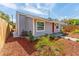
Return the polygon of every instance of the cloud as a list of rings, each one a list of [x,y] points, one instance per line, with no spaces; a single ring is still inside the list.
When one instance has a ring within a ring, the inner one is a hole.
[[[37,6],[37,8],[41,8],[40,3],[38,3]]]
[[[25,3],[26,6],[29,6],[31,4],[29,3]]]
[[[37,7],[45,12],[48,12],[49,10],[53,10],[56,5],[56,3],[44,3],[43,2],[44,6],[40,6],[41,4],[42,3],[38,4],[37,3]]]
[[[16,9],[17,9],[17,8],[16,4],[12,3],[0,3],[0,5],[2,5],[9,8]]]
[[[47,15],[45,13],[41,11],[36,8],[34,8],[30,6],[27,7],[23,9],[23,10],[27,11],[38,14]]]
[[[40,14],[44,15],[44,11],[43,13],[42,11],[38,9],[33,7],[34,6],[30,6],[30,3],[24,4],[27,6],[23,7],[20,7],[20,8],[15,5],[17,4],[13,3],[0,3],[0,5],[2,5],[9,8],[14,9],[20,9],[34,13],[39,14]]]
[[[9,8],[19,10],[21,9],[22,10],[28,11],[34,13],[44,15],[48,15],[49,7],[54,8],[55,4],[56,3],[51,4],[49,3],[45,3],[45,7],[40,5],[42,4],[40,3],[35,3],[37,7],[36,8],[33,6],[29,4],[31,3],[25,3],[25,7],[20,6],[22,7],[19,8],[15,3],[0,3],[0,5],[2,5]]]
[[[50,10],[52,13],[52,7],[53,8],[54,8],[56,4],[54,3],[51,4],[51,3],[35,3],[37,7],[36,8],[33,6],[29,4],[31,3],[26,4],[28,3],[24,4],[27,6],[23,9],[34,13],[46,15],[48,15],[49,10]],[[44,6],[41,5],[43,4]],[[48,8],[51,8],[51,10],[50,9]]]

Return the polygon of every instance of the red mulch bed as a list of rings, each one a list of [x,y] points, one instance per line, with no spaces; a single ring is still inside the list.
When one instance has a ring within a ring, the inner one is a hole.
[[[6,43],[16,41],[23,47],[26,52],[27,50],[27,52],[29,55],[35,51],[35,50],[34,46],[36,42],[33,42],[25,38],[16,38],[10,37],[6,42]]]
[[[79,38],[79,33],[75,33],[73,34],[67,35],[74,38]]]
[[[13,53],[11,55],[16,55],[17,54],[17,55],[22,55],[21,52],[27,52],[27,53],[25,53],[25,54],[23,53],[23,55],[30,55],[33,54],[33,52],[35,52],[36,50],[35,50],[34,46],[37,43],[34,41],[34,42],[30,41],[24,38],[13,38],[13,37],[9,37],[6,41],[4,46],[3,49],[6,49],[0,53],[3,53],[3,55],[8,55],[9,50],[10,52],[13,52],[13,51],[17,50],[18,52],[17,53],[15,52],[16,54],[14,54]],[[3,52],[8,50],[8,52]],[[18,48],[14,47],[17,46]],[[4,54],[7,53],[7,54]],[[14,45],[16,45],[14,46]],[[10,48],[10,47],[12,47]],[[18,52],[20,52],[18,53]],[[19,47],[18,46],[19,46]],[[6,47],[6,48],[5,47]],[[18,50],[19,50],[19,51]],[[20,53],[20,54],[19,53]],[[10,54],[9,55],[10,55]]]
[[[60,42],[64,44],[63,48],[64,50],[65,56],[79,56],[79,42],[75,42],[70,40],[61,39],[56,42]]]
[[[35,42],[36,41],[33,42],[28,40],[24,38],[17,38],[9,37],[6,41],[4,46],[1,52],[0,51],[0,55],[7,56],[31,56],[35,54],[36,53],[38,52],[35,50],[34,45],[35,45],[37,41]],[[63,50],[65,55],[68,56],[79,56],[79,43],[77,42],[72,41],[70,40],[60,39],[56,41],[59,43],[63,43],[64,44],[63,48],[65,49]],[[62,44],[61,45],[62,47]],[[59,46],[60,46],[60,45],[59,44]]]

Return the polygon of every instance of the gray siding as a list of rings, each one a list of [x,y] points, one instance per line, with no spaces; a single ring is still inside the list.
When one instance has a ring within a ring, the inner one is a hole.
[[[33,27],[32,24],[33,26],[32,19],[32,18],[27,17],[23,15],[19,15],[19,34],[20,36],[23,30],[26,31],[33,31]]]
[[[28,17],[26,17],[25,24],[25,30],[28,31],[32,31],[33,33],[33,25],[32,18]]]

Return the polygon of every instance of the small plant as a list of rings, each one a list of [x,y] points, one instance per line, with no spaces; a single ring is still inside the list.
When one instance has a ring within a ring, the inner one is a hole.
[[[23,30],[21,36],[28,36],[28,32]]]
[[[50,39],[54,39],[56,37],[52,34],[50,34],[49,37]]]
[[[28,33],[29,38],[33,41],[37,40],[36,39],[36,36],[35,38],[30,30]]]
[[[78,42],[79,42],[79,38],[78,40],[75,41]]]
[[[21,37],[22,36],[24,36],[26,39],[28,36],[31,41],[35,41],[37,38],[33,36],[32,32],[31,31],[27,32],[29,31],[22,31]]]
[[[44,37],[48,37],[49,39],[50,35],[49,34],[45,34]]]

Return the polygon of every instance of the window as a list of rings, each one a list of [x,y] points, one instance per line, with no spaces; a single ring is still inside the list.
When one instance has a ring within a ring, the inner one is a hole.
[[[37,22],[36,25],[37,31],[42,31],[46,28],[43,26],[45,26],[44,22]]]
[[[56,28],[57,29],[59,29],[59,25],[57,23]]]

